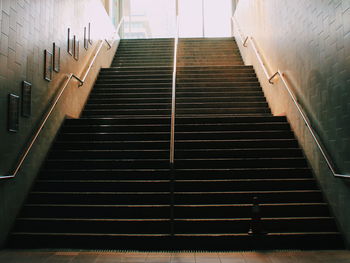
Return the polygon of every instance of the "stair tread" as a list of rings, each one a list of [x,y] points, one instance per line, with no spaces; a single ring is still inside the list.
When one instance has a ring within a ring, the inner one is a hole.
[[[176,183],[180,183],[185,182],[187,183],[198,182],[196,183],[203,182],[213,183],[218,182],[255,182],[288,181],[315,181],[315,179],[313,178],[285,178],[277,179],[275,178],[271,179],[267,178],[265,179],[214,179],[210,180],[200,179],[178,179],[177,178]],[[126,182],[133,183],[159,183],[170,182],[170,179],[156,180],[127,180],[125,179],[121,180],[115,179],[117,180],[94,180],[84,179],[78,180],[74,179],[70,180],[56,180],[54,179],[50,180],[46,180],[40,179],[36,181],[39,183],[55,183],[60,182],[75,183],[73,182],[80,183],[123,183],[121,182],[128,183]]]
[[[25,204],[25,207],[107,207],[112,208],[125,207],[136,208],[134,207],[142,208],[140,207],[149,208],[166,207],[170,207],[170,204],[146,204],[148,205],[142,204],[126,204],[128,205],[120,204],[116,205],[106,204]],[[290,206],[300,206],[298,207],[307,206],[328,206],[328,204],[323,202],[314,203],[313,201],[309,203],[266,203],[258,204],[262,207],[267,207]],[[222,207],[251,207],[251,204],[175,204],[174,207],[217,207],[215,208]]]
[[[143,219],[135,218],[124,219],[104,218],[55,218],[37,217],[39,218],[33,217],[20,217],[16,220],[39,221],[80,221],[85,222],[83,221],[92,222],[165,222],[171,221],[170,219],[156,218],[147,218]],[[212,222],[223,222],[227,221],[231,222],[240,221],[249,221],[252,219],[249,217],[244,217],[240,218],[176,218],[173,220],[178,221],[199,222],[203,221]],[[333,220],[334,217],[317,216],[315,217],[310,216],[306,217],[263,217],[262,219],[265,221],[269,221],[286,220],[284,221],[293,220],[309,220],[326,219]]]
[[[248,193],[257,194],[261,194],[276,193],[280,194],[285,193],[321,193],[321,190],[277,190],[273,191],[269,190],[263,191],[252,191],[225,191],[205,192],[201,191],[189,192],[185,192],[175,191],[174,193],[177,195],[199,195],[206,194],[211,195],[234,194],[244,194]],[[75,192],[68,191],[62,192],[52,191],[46,192],[48,191],[32,191],[31,194],[48,194],[55,195],[53,194],[65,195],[69,195],[73,194],[78,195],[130,195],[158,195],[171,194],[168,192],[131,192],[94,192],[88,191],[90,192],[73,191]]]

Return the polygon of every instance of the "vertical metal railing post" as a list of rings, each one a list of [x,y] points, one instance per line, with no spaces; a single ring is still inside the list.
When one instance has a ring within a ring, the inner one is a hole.
[[[175,172],[175,127],[176,105],[176,87],[177,65],[178,42],[179,40],[179,25],[178,16],[176,16],[176,29],[174,41],[174,54],[172,84],[172,88],[171,111],[171,118],[170,141],[170,156],[169,160],[170,170],[170,209],[171,231],[171,236],[174,236],[174,194]]]

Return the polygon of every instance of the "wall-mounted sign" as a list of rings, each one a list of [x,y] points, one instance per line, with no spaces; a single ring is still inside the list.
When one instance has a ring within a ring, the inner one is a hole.
[[[52,79],[52,70],[53,58],[52,53],[46,50],[44,52],[44,79],[48,81],[51,81]]]
[[[19,100],[20,102],[19,96],[18,96],[14,94],[9,94],[8,103],[8,130],[11,132],[18,132],[19,126],[19,113],[20,105]]]
[[[73,39],[70,28],[68,28],[67,44],[67,51],[69,54],[73,56],[73,45],[74,47]]]
[[[22,116],[25,117],[30,117],[31,113],[31,90],[32,84],[28,82],[24,81],[23,80],[22,87]]]
[[[89,43],[88,40],[87,28],[85,26],[84,29],[84,47],[87,51]]]
[[[60,70],[60,47],[57,46],[56,43],[53,43],[53,69],[55,72],[59,72]]]
[[[91,29],[91,23],[89,23],[88,26],[88,41],[91,45],[93,42],[92,43]]]
[[[79,41],[77,36],[75,34],[74,37],[74,58],[75,60],[79,60]]]

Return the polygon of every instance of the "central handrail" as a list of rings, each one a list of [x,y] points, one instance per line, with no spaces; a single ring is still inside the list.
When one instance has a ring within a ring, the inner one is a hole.
[[[175,150],[175,123],[176,103],[176,87],[177,67],[177,55],[178,51],[179,33],[179,25],[178,20],[177,18],[176,25],[176,32],[174,42],[174,55],[173,60],[174,58],[173,65],[172,86],[172,90],[171,111],[171,125],[170,144],[170,164],[174,166]]]
[[[179,28],[178,17],[176,17],[176,29],[174,41],[174,54],[172,82],[172,88],[171,111],[171,116],[170,139],[170,156],[169,160],[170,170],[170,235],[173,236],[175,235],[174,225],[175,225],[174,205],[175,205],[174,195],[175,187],[175,148],[175,128],[176,106],[176,88],[177,66],[178,43],[179,41]]]
[[[307,115],[298,101],[298,100],[291,88],[289,86],[284,74],[278,69],[274,74],[270,75],[262,57],[258,49],[255,44],[253,37],[244,37],[240,28],[237,20],[232,16],[232,21],[233,25],[236,24],[238,33],[244,48],[245,47],[248,48],[247,42],[249,41],[256,56],[269,83],[273,85],[275,84],[273,80],[275,77],[279,76],[284,86],[296,107],[311,135],[326,162],[326,163],[334,177],[341,178],[345,178],[349,179],[350,175],[343,174],[339,173],[337,169],[328,152],[323,144],[320,140]]]
[[[101,40],[97,50],[86,71],[83,77],[78,77],[76,74],[72,73],[69,74],[67,80],[65,81],[63,86],[57,95],[54,99],[48,111],[47,111],[42,119],[38,128],[25,147],[18,160],[14,168],[8,175],[0,176],[0,179],[10,179],[15,178],[22,166],[32,148],[53,111],[60,100],[62,96],[69,84],[72,79],[76,79],[79,83],[79,87],[83,86],[90,72],[90,71],[94,64],[103,46],[105,41],[109,47],[110,50],[112,46],[106,38],[104,41]],[[114,41],[119,31],[114,32],[112,40]],[[123,18],[120,23],[123,23]],[[116,27],[119,29],[121,26]]]

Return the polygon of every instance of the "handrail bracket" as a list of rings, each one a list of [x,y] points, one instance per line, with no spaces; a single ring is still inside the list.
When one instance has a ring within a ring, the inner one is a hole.
[[[345,174],[341,174],[337,172],[338,170],[327,151],[326,148],[319,138],[309,119],[306,114],[292,90],[289,86],[285,77],[285,74],[278,69],[274,74],[270,76],[269,72],[259,51],[254,42],[253,37],[249,37],[247,36],[244,38],[238,22],[236,21],[235,17],[232,17],[232,25],[237,25],[237,29],[238,35],[242,43],[243,43],[243,47],[248,47],[248,41],[250,41],[251,46],[258,60],[269,83],[273,85],[276,83],[272,80],[277,76],[279,76],[285,88],[292,100],[309,131],[311,135],[326,163],[334,177],[338,178],[349,179],[350,175]]]

